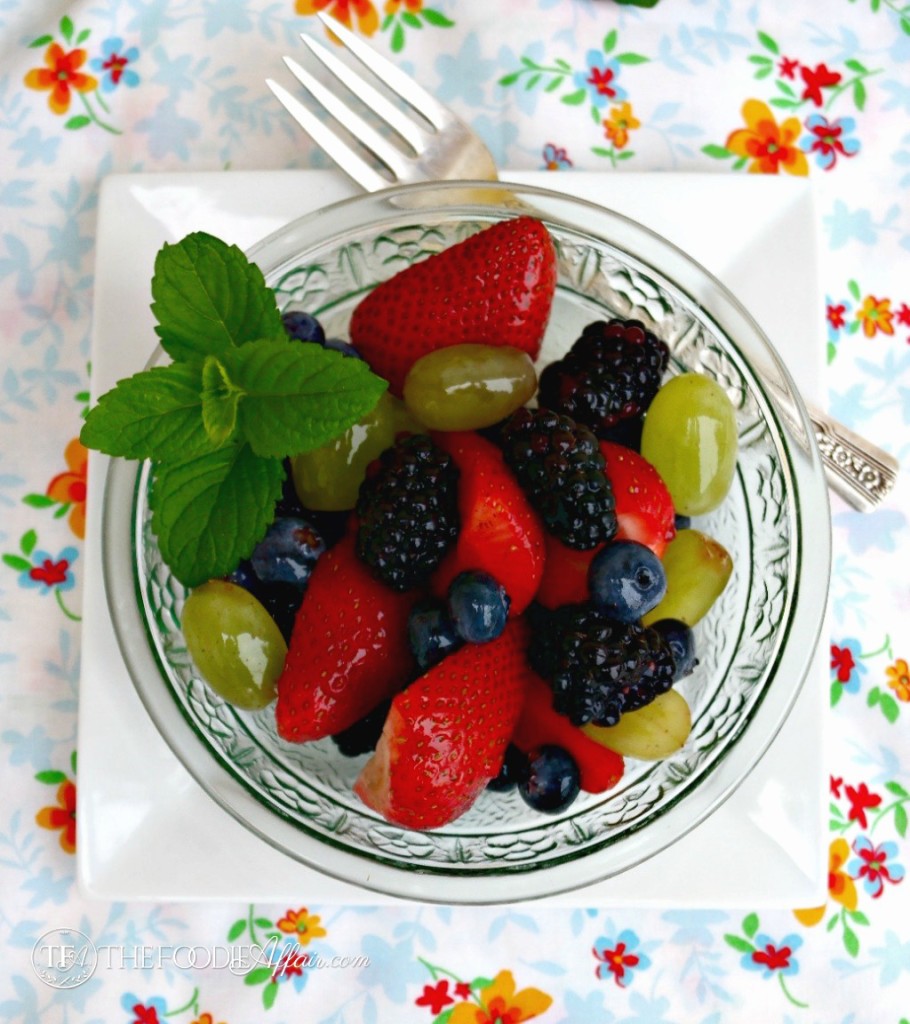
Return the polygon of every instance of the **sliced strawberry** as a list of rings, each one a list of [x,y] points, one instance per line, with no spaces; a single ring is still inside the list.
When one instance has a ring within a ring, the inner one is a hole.
[[[650,548],[658,557],[662,557],[666,546],[675,535],[675,513],[669,493],[657,470],[636,451],[612,442],[600,441],[599,446],[605,458],[607,474],[612,484],[619,527],[614,539],[636,541]],[[537,600],[547,608],[585,601],[589,596],[587,578],[590,564],[603,545],[584,551],[572,550],[549,534],[546,539],[546,560]]]
[[[552,705],[552,690],[541,677],[529,669],[524,706],[511,740],[518,748],[526,752],[545,744],[554,744],[567,750],[578,764],[582,790],[592,793],[602,793],[617,785],[625,770],[622,756],[590,738],[564,716],[555,711]]]
[[[525,656],[527,626],[523,619],[512,619],[498,638],[485,644],[468,644],[451,654],[394,698],[375,752],[355,782],[354,791],[369,806],[391,822],[410,829],[440,828],[464,813],[499,770],[523,701],[528,672]]]
[[[317,561],[296,617],[284,669],[277,683],[276,723],[280,737],[297,742],[319,739],[346,729],[382,701],[400,690],[417,672],[407,641],[407,619],[415,598],[414,593],[399,594],[376,580],[355,554],[355,537],[349,533]]]
[[[619,529],[615,539],[636,541],[652,549],[658,557],[662,557],[667,544],[675,535],[675,511],[668,489],[656,469],[636,451],[611,442],[601,441],[599,445],[606,461],[606,471],[613,487]]]
[[[536,593],[544,567],[545,535],[541,524],[519,485],[507,467],[497,446],[474,432],[440,432],[433,435],[437,444],[451,455],[459,469],[458,496],[460,531],[454,547],[443,560],[432,579],[432,588],[437,595],[444,596],[450,583],[460,572],[473,569],[487,571],[505,588],[511,601],[510,614],[515,617],[523,612]]]
[[[406,373],[416,359],[438,348],[467,343],[513,346],[536,358],[551,311],[556,282],[555,248],[543,223],[522,215],[494,225],[403,270],[375,288],[355,308],[350,325],[350,341],[378,376],[388,379],[392,393],[401,395]]]

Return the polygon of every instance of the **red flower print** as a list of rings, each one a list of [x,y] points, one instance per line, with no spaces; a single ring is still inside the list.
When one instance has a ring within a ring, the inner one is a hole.
[[[459,981],[455,987],[455,995],[459,997],[460,999],[465,1000],[469,998],[471,994],[471,987],[467,982]]]
[[[592,67],[587,81],[594,89],[598,94],[606,96],[611,99],[617,96],[616,90],[610,84],[614,77],[614,71],[610,68],[604,68]]]
[[[840,73],[828,69],[825,63],[821,63],[814,69],[803,66],[799,69],[806,86],[802,94],[802,98],[810,100],[817,106],[823,106],[824,101],[820,89],[836,85],[841,79]]]
[[[49,558],[45,558],[40,565],[32,567],[28,572],[31,579],[51,587],[64,583],[67,578],[67,572],[69,568],[69,563],[66,559],[55,562]]]
[[[881,796],[870,792],[864,782],[857,787],[846,785],[845,794],[850,803],[850,809],[848,813],[848,820],[856,820],[861,827],[865,829],[868,823],[865,811],[880,806],[882,800]]]
[[[906,303],[902,303],[899,309],[896,312],[897,322],[905,326],[910,326],[910,307]]]
[[[830,793],[836,798],[840,799],[841,795],[841,787],[843,784],[843,779],[840,777],[830,776]]]
[[[845,317],[846,309],[845,304],[842,303],[837,305],[831,304],[827,306],[827,318],[828,322],[833,329],[839,329],[845,326],[846,321]]]
[[[850,680],[853,670],[856,666],[852,651],[848,648],[842,648],[832,644],[831,647],[831,660],[830,667],[837,670],[837,680],[842,683],[846,683]]]
[[[763,949],[755,950],[752,954],[752,961],[761,965],[770,971],[787,969],[790,965],[790,958],[792,951],[788,945],[777,948],[769,942]]]
[[[454,1000],[448,991],[449,983],[447,979],[441,979],[434,985],[425,985],[422,993],[415,1001],[416,1005],[429,1007],[431,1013],[435,1016],[439,1014],[444,1007],[454,1002]]]
[[[799,68],[799,60],[782,57],[778,67],[781,77],[790,79],[794,79],[796,70]]]
[[[158,1016],[157,1009],[153,1006],[145,1006],[141,1004],[137,1004],[132,1007],[132,1012],[135,1016],[135,1020],[132,1024],[160,1024],[160,1020]]]
[[[635,968],[639,963],[639,957],[632,953],[627,953],[625,942],[618,942],[614,949],[605,949],[602,956],[596,954],[605,964],[608,970],[614,977],[617,984],[621,986],[627,968]]]

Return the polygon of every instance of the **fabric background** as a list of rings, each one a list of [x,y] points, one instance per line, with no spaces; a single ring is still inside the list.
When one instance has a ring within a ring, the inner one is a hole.
[[[0,1021],[126,1024],[238,1024],[242,1022],[521,1021],[536,1017],[554,1024],[717,1024],[729,1021],[897,1023],[910,1018],[910,949],[907,814],[910,797],[910,653],[906,477],[879,511],[859,515],[835,499],[830,711],[830,893],[823,909],[660,910],[321,906],[316,892],[301,892],[295,906],[98,904],[79,895],[74,867],[85,452],[76,440],[90,385],[89,348],[98,185],[111,172],[328,167],[263,85],[304,29],[323,34],[312,13],[321,7],[351,19],[358,31],[451,106],[486,139],[500,166],[580,170],[809,174],[816,186],[822,255],[818,317],[826,323],[830,411],[907,462],[910,446],[910,8],[900,0],[663,0],[650,11],[601,0],[118,0],[0,0],[0,766]],[[239,975],[225,969],[136,963],[105,971],[68,993],[39,982],[29,960],[38,936],[63,926],[81,929],[99,945],[207,946],[274,931],[314,956],[368,957],[368,966]],[[582,81],[594,67],[610,87],[594,117]],[[755,156],[767,111],[778,125],[776,156]],[[489,1011],[473,1017],[469,993],[481,994]]]

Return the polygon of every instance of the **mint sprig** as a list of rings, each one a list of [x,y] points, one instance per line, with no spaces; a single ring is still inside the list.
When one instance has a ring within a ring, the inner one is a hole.
[[[362,362],[313,344],[289,340],[275,299],[260,270],[238,249],[208,234],[194,233],[158,252],[152,286],[157,335],[173,362],[122,379],[91,408],[79,437],[86,446],[113,456],[153,461],[152,522],[164,560],[184,586],[194,586],[232,571],[252,550],[271,522],[284,478],[283,458],[318,447],[342,433],[372,410],[388,385]]]
[[[156,332],[164,349],[174,360],[201,361],[207,355],[221,353],[233,347],[261,338],[282,336],[282,323],[274,295],[266,285],[260,269],[249,261],[241,250],[205,233],[187,235],[179,244],[163,246],[156,257],[152,289],[152,311],[157,320]]]

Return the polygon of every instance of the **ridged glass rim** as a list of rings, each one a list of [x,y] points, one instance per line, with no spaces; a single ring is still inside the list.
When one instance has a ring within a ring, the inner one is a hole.
[[[517,212],[514,201],[562,212],[539,214],[545,221],[564,222],[575,232],[624,252],[679,295],[711,325],[747,376],[767,420],[773,424],[787,481],[788,508],[796,550],[791,559],[797,576],[771,676],[796,680],[785,687],[768,686],[733,740],[700,777],[643,827],[623,835],[617,844],[607,837],[596,849],[555,859],[540,871],[526,864],[509,867],[499,863],[465,877],[436,866],[427,871],[344,849],[262,802],[247,787],[236,769],[199,741],[205,739],[174,699],[160,701],[162,674],[142,608],[142,589],[136,571],[135,503],[143,474],[138,464],[112,459],[106,483],[102,524],[104,579],[117,640],[140,698],[167,743],[203,789],[244,826],[291,857],[345,881],[391,895],[442,903],[499,903],[569,891],[618,874],[654,855],[692,830],[726,800],[768,749],[798,696],[820,635],[830,572],[830,528],[827,491],[808,416],[792,380],[767,338],[745,309],[716,278],[670,242],[626,216],[593,203],[538,187],[484,182],[449,182],[440,184],[404,186],[340,201],[288,224],[252,247],[248,253],[268,277],[279,256],[312,248],[330,249],[349,228],[399,219],[403,210],[426,206],[430,197],[449,214],[455,205],[463,215],[491,216],[490,196],[502,195],[503,207],[492,207],[494,220]],[[475,190],[484,192],[484,202],[465,203],[464,196]],[[618,846],[624,848],[617,863],[607,853]],[[807,544],[806,517],[811,516],[812,540]],[[699,295],[710,289],[710,310]]]

